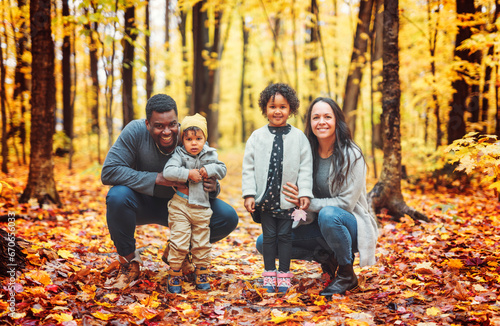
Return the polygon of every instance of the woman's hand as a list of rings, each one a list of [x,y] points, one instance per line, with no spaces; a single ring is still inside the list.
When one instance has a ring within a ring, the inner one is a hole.
[[[283,194],[286,196],[285,199],[299,207],[301,206],[299,201],[298,194],[298,186],[293,184],[289,182],[287,182],[283,187]]]

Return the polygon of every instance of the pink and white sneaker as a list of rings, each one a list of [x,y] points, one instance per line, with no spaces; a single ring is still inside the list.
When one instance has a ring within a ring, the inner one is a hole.
[[[277,275],[277,292],[280,293],[286,292],[292,285],[291,280],[293,276],[293,273],[287,272],[278,272]]]
[[[265,271],[262,273],[263,279],[263,288],[265,288],[266,289],[268,293],[274,293],[276,290],[277,281],[276,276],[277,275],[276,271]]]

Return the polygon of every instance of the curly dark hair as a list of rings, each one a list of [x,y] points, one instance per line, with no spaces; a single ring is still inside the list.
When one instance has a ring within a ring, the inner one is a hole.
[[[152,113],[154,111],[161,113],[169,111],[174,110],[175,114],[178,115],[176,101],[168,95],[164,94],[156,94],[150,98],[147,102],[146,107],[146,117],[148,121],[151,119]]]
[[[281,83],[274,83],[276,84],[271,84],[264,89],[260,94],[259,102],[259,106],[264,116],[266,115],[267,105],[270,99],[275,97],[277,93],[278,94],[282,95],[287,101],[290,107],[290,115],[295,115],[298,111],[299,106],[300,102],[297,95],[295,90],[287,84]]]

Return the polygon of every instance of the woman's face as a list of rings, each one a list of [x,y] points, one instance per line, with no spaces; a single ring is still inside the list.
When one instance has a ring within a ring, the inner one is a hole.
[[[315,136],[320,140],[331,140],[333,143],[335,140],[335,135],[336,121],[335,116],[333,110],[330,105],[323,101],[319,101],[313,105],[311,112],[311,129]]]

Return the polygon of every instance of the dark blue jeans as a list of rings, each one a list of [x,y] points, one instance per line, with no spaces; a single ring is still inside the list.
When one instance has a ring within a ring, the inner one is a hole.
[[[167,209],[168,199],[150,196],[139,193],[125,186],[118,185],[111,187],[106,197],[107,213],[106,215],[109,233],[119,255],[125,256],[130,254],[136,250],[135,231],[137,225],[153,224],[157,224],[168,227],[168,211]],[[210,223],[210,242],[213,243],[222,239],[229,235],[237,226],[238,222],[238,217],[233,207],[218,199],[211,199],[210,202],[213,213]]]
[[[338,207],[329,206],[321,209],[316,220],[310,224],[300,226],[292,230],[292,259],[310,260],[318,260],[318,257],[324,257],[324,252],[334,253],[339,265],[353,264],[354,255],[357,251],[357,224],[354,215]],[[263,238],[261,234],[257,239],[256,246],[258,251],[263,254]]]

